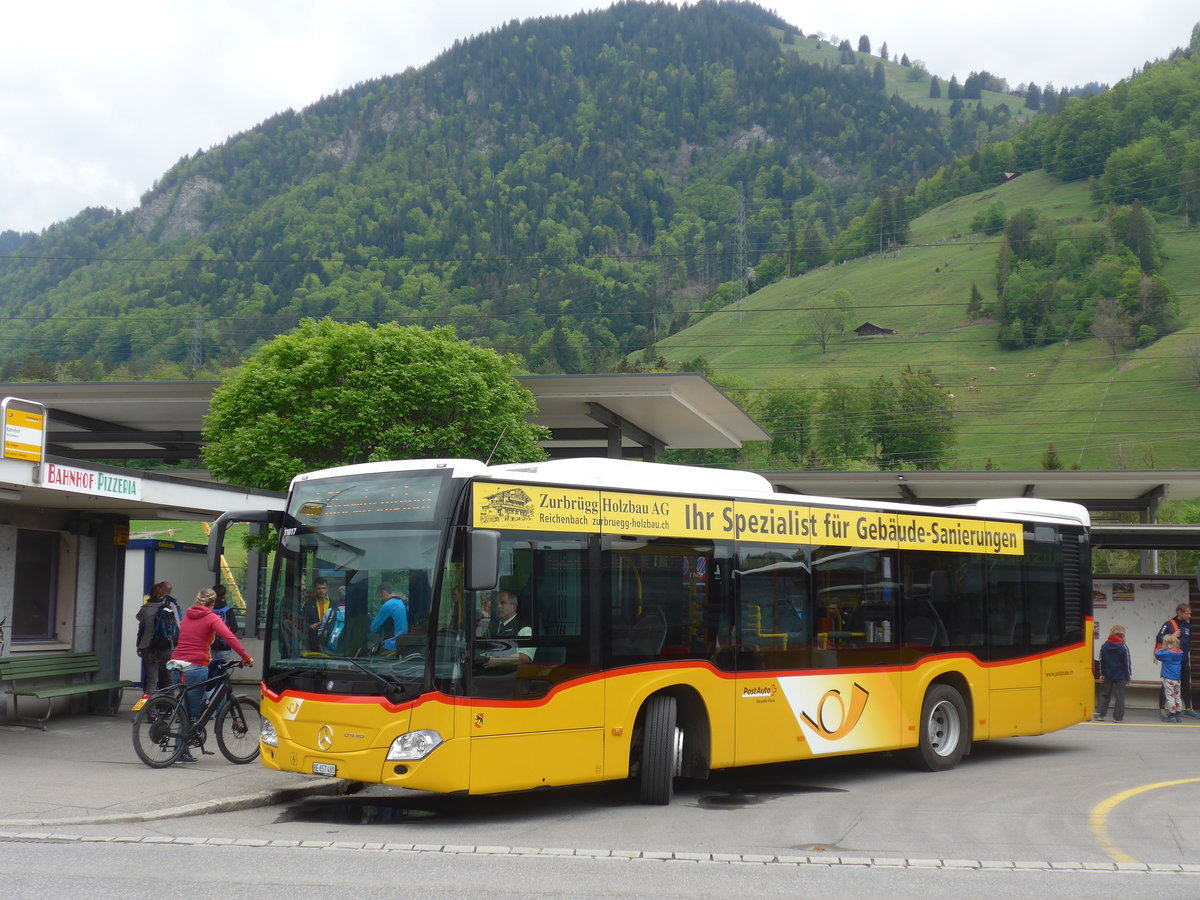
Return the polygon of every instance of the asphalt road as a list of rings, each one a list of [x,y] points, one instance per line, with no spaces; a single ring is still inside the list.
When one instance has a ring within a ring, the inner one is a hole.
[[[1195,773],[1200,724],[1161,725],[1152,711],[1131,712],[1125,724],[1085,724],[1051,735],[980,744],[956,770],[936,774],[909,770],[898,756],[882,755],[762,767],[715,774],[708,782],[682,782],[670,807],[643,807],[624,786],[595,786],[493,797],[438,796],[371,788],[349,797],[311,797],[277,806],[121,825],[83,824],[0,835],[0,869],[21,897],[84,889],[100,896],[148,896],[133,868],[155,844],[154,860],[164,875],[183,885],[219,874],[229,888],[249,888],[258,896],[304,896],[336,888],[369,896],[397,890],[429,896],[730,896],[827,896],[835,891],[898,898],[969,892],[975,896],[1135,896],[1178,897],[1200,895],[1200,774]]]

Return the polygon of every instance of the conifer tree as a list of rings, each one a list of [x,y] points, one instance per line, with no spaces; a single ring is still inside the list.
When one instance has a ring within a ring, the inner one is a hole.
[[[966,310],[968,318],[973,319],[978,318],[982,312],[982,296],[978,289],[977,285],[973,280],[971,287],[970,297]]]
[[[1065,465],[1063,461],[1057,452],[1054,443],[1049,443],[1045,452],[1042,457],[1041,465],[1044,470],[1062,470]]]

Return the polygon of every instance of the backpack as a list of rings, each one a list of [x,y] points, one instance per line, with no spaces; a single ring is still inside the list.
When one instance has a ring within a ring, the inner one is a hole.
[[[178,619],[174,610],[169,603],[163,602],[155,613],[152,623],[153,632],[149,646],[154,650],[173,649],[178,641],[179,633]]]
[[[345,621],[345,609],[344,604],[329,608],[326,614],[321,627],[321,634],[322,640],[329,650],[335,650],[344,627]]]
[[[214,612],[232,632],[234,629],[229,617],[233,609],[227,605],[219,609],[214,609]],[[231,649],[227,642],[217,632],[214,636],[211,648],[214,651],[222,651]]]

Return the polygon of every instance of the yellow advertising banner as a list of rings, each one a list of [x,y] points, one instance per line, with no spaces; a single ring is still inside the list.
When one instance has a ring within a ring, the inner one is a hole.
[[[666,495],[652,495],[591,489],[477,482],[473,489],[473,524],[478,527],[594,533],[650,535],[850,547],[918,549],[1008,555],[1023,555],[1023,524],[1016,522],[823,507],[777,502],[720,500]]]

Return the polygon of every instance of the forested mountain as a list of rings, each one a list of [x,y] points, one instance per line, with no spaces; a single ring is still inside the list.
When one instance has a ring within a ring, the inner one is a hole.
[[[935,104],[904,101],[897,86],[930,84],[920,69],[841,46],[834,63],[811,61],[827,45],[753,4],[703,2],[688,6],[628,2],[602,11],[509,24],[458,44],[421,69],[362,83],[296,112],[286,111],[221,145],[178,161],[131,212],[90,209],[22,244],[9,232],[0,246],[13,257],[0,263],[0,377],[81,379],[176,374],[233,363],[253,343],[294,327],[304,315],[455,326],[463,336],[524,355],[533,371],[599,371],[684,325],[695,308],[721,306],[746,291],[829,260],[831,251],[853,254],[844,230],[856,217],[883,209],[889,223],[871,241],[902,240],[911,187],[984,140],[1013,137],[1020,117],[995,96],[942,112]]]
[[[1011,139],[982,146],[919,182],[912,194],[876,203],[839,236],[835,255],[846,262],[773,283],[731,307],[716,309],[655,345],[668,367],[690,363],[748,388],[739,398],[773,436],[770,448],[749,448],[739,459],[709,459],[763,468],[884,466],[890,457],[903,465],[1020,468],[1195,468],[1200,465],[1200,252],[1196,215],[1200,164],[1200,25],[1190,47],[1091,98],[1070,100],[1057,114],[1036,119]],[[894,435],[910,440],[940,412],[935,400],[949,401],[956,433],[953,445],[945,440],[896,453]],[[894,400],[910,364],[927,379],[907,379],[924,393],[905,405]],[[909,231],[904,242],[860,253],[898,221]],[[865,341],[852,329],[867,322]]]

